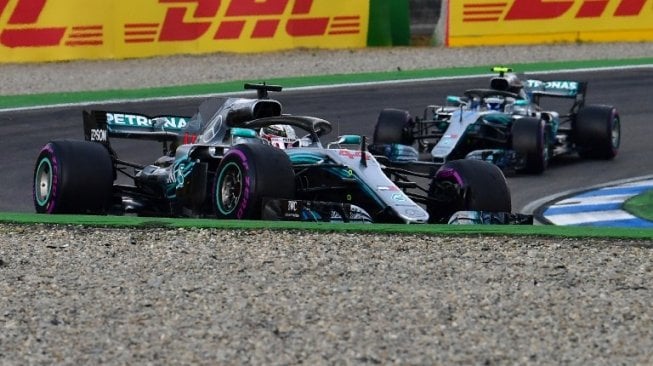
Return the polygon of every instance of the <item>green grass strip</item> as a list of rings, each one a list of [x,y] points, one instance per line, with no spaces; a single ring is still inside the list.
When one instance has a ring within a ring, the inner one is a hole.
[[[395,71],[298,77],[272,78],[265,80],[244,80],[207,84],[121,90],[46,93],[40,94],[0,96],[0,109],[92,102],[99,102],[109,100],[123,100],[167,97],[204,95],[216,93],[242,92],[244,82],[266,81],[271,84],[280,84],[287,88],[328,85],[417,79],[471,75],[481,75],[490,73],[491,66],[477,66],[475,67],[456,67],[435,69]],[[529,72],[606,67],[649,65],[653,65],[653,58],[638,58],[636,59],[573,61],[567,61],[524,63],[508,65],[518,72]]]
[[[622,208],[633,215],[649,221],[653,221],[653,190],[650,190],[626,200]]]
[[[195,228],[257,230],[269,229],[274,230],[305,230],[327,232],[428,235],[508,235],[558,237],[569,238],[605,238],[653,240],[653,229],[580,227],[528,225],[412,225],[390,224],[349,224],[278,221],[228,220],[205,219],[157,218],[126,216],[57,215],[32,214],[24,213],[0,213],[0,223],[29,224],[82,225],[92,227],[106,227],[144,229],[153,228]]]

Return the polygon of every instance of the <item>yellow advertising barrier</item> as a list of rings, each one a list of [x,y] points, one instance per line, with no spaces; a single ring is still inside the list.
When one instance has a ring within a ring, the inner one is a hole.
[[[366,47],[370,0],[102,0],[0,0],[0,62],[18,62],[113,58],[131,58],[177,54],[195,54],[213,52],[259,52],[298,48],[352,48]]]
[[[448,0],[446,46],[505,45],[503,44],[534,44],[568,42],[628,42],[653,41],[653,0]]]

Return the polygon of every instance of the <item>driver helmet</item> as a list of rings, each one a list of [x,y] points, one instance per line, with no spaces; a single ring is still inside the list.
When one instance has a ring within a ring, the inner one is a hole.
[[[270,142],[270,144],[281,149],[297,146],[299,140],[294,130],[291,126],[287,125],[279,124],[275,124],[261,128],[259,133],[262,138]]]
[[[487,110],[501,110],[501,107],[504,101],[503,99],[494,97],[490,97],[485,99],[486,106]]]

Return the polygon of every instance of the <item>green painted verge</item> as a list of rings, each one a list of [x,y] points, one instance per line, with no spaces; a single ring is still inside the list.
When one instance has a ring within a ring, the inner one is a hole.
[[[110,100],[125,100],[187,96],[196,96],[220,93],[242,92],[244,82],[252,82],[260,80],[239,80],[229,82],[140,89],[75,92],[65,92],[40,94],[0,96],[0,109],[82,103],[100,102]],[[263,80],[271,84],[280,84],[287,88],[344,84],[420,79],[431,78],[489,74],[491,67],[496,65],[442,68],[438,69],[394,71],[351,74],[342,74],[300,77],[274,78]],[[518,72],[529,72],[608,67],[648,65],[653,65],[653,58],[640,58],[636,59],[545,62],[513,64],[509,65]]]
[[[636,196],[632,197],[626,201],[623,206],[624,210],[636,216],[649,221],[653,221],[653,190],[650,190]]]
[[[0,223],[27,224],[80,225],[95,227],[133,228],[137,229],[158,228],[196,228],[254,230],[305,230],[327,232],[343,232],[379,234],[434,235],[442,236],[449,235],[491,235],[498,236],[507,235],[556,237],[573,238],[608,238],[653,240],[653,229],[609,228],[515,225],[411,225],[389,224],[335,224],[277,221],[220,220],[204,219],[156,218],[125,216],[56,215],[50,215],[19,213],[0,213]]]

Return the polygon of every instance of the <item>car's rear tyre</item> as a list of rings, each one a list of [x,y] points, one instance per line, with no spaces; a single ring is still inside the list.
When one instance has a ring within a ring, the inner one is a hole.
[[[547,168],[549,155],[545,131],[545,123],[542,119],[526,117],[514,120],[511,131],[512,137],[512,148],[517,153],[524,158],[524,166],[518,170],[521,172],[533,174],[540,174]]]
[[[427,209],[431,223],[445,222],[457,211],[511,212],[511,196],[504,176],[501,170],[496,166],[487,162],[476,160],[456,160],[445,163],[436,173],[431,183],[428,194],[432,198],[441,197],[427,204]],[[446,200],[441,199],[443,195],[447,195]]]
[[[108,151],[103,145],[92,142],[76,140],[59,140],[50,142],[43,147],[36,161],[33,178],[33,199],[36,211],[40,213],[79,213],[100,214],[105,213],[111,204],[113,185],[115,174],[112,160]]]
[[[576,143],[580,157],[592,159],[611,159],[616,156],[620,145],[620,118],[616,109],[612,106],[598,105],[592,105],[581,108],[576,117],[575,124]]]
[[[279,198],[290,199],[294,198],[295,186],[294,172],[288,155],[281,150],[268,145],[250,144],[240,144],[230,149],[222,159],[216,172],[213,187],[213,199],[216,216],[222,219],[259,219],[261,215],[261,207],[264,198]]]
[[[412,133],[412,126],[413,122],[408,111],[396,109],[383,109],[379,116],[374,130],[373,139],[373,144],[377,145],[388,144],[401,144],[411,146],[414,142],[414,137]]]

